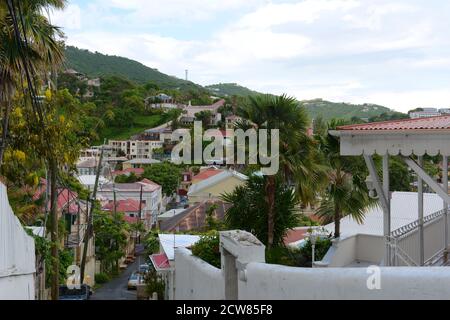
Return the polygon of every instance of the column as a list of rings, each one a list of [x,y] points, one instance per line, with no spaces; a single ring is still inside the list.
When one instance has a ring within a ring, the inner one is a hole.
[[[448,204],[444,199],[443,203],[444,215],[444,247],[445,257],[447,250],[449,241],[448,236]],[[447,194],[448,192],[448,156],[443,155],[442,172],[442,179],[443,189]]]
[[[422,178],[418,175],[417,174],[418,190],[418,206],[419,234],[419,265],[422,266],[424,265],[424,246],[423,215],[423,182]],[[418,160],[418,164],[422,169],[423,167],[423,157],[419,155]]]
[[[391,230],[390,193],[389,186],[389,154],[386,153],[383,157],[383,192],[387,203],[387,207],[384,211],[383,224],[383,232],[386,240],[388,241],[390,236]],[[390,247],[386,242],[386,254],[385,261],[387,261],[386,265],[392,265],[392,259]]]

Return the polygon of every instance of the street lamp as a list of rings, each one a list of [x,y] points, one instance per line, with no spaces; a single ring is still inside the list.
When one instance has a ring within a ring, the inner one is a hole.
[[[377,199],[379,198],[377,193],[376,192],[373,181],[370,175],[368,175],[365,181],[367,188],[369,191],[369,197],[373,199]]]
[[[312,247],[312,268],[314,268],[315,258],[315,246],[318,235],[318,234],[314,232],[314,230],[313,229],[310,235],[310,240]]]

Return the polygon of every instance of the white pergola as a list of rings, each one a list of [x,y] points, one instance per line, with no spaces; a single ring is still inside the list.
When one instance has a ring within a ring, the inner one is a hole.
[[[448,251],[448,204],[450,204],[450,198],[448,194],[448,158],[450,154],[450,115],[437,117],[401,120],[343,126],[337,128],[337,130],[329,131],[332,135],[340,137],[340,151],[342,156],[359,156],[363,155],[368,168],[373,185],[379,198],[379,203],[384,212],[383,229],[386,240],[385,265],[391,265],[392,262],[389,241],[391,233],[389,174],[389,156],[400,156],[410,169],[416,173],[418,178],[418,229],[419,235],[420,265],[424,265],[424,243],[423,188],[424,182],[437,194],[443,199],[444,221],[444,256]],[[433,156],[442,155],[442,185],[438,184],[435,180],[426,173],[423,167],[423,157],[426,154]],[[376,171],[373,159],[375,153],[383,157],[383,173],[381,182]],[[417,156],[416,160],[411,156]]]

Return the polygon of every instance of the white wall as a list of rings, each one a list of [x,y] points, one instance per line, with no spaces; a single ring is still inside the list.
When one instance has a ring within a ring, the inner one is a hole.
[[[450,268],[440,267],[419,268],[415,267],[399,267],[381,268],[381,290],[368,290],[367,285],[367,280],[370,275],[365,268],[301,268],[289,267],[259,263],[249,263],[247,267],[247,282],[240,281],[239,300],[251,299],[262,300],[266,299],[285,300],[336,299],[355,299],[359,300],[378,299],[450,299]]]
[[[34,290],[35,258],[35,250],[34,239],[27,234],[18,219],[14,214],[9,204],[6,187],[0,182],[0,300],[9,299],[34,300],[35,288]]]
[[[175,251],[175,264],[176,268],[175,275],[175,300],[224,300],[224,281],[222,271],[214,267],[202,260],[192,255],[190,251],[184,248],[177,248]]]

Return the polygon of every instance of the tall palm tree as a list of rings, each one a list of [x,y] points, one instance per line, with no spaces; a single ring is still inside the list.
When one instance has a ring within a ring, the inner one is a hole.
[[[322,196],[321,203],[317,211],[317,215],[322,218],[323,222],[328,223],[334,221],[335,226],[334,237],[339,239],[340,235],[340,222],[341,218],[349,215],[359,223],[363,222],[367,208],[376,205],[376,201],[369,197],[364,177],[367,175],[363,159],[359,159],[344,157],[340,155],[339,144],[339,140],[328,134],[328,130],[321,135],[317,135],[316,138],[319,142],[319,149],[323,156],[323,160],[328,167],[327,171],[328,185]],[[333,129],[345,122],[332,120],[328,125],[329,129]]]
[[[279,157],[280,169],[278,174],[286,184],[295,188],[297,197],[304,203],[308,203],[313,201],[315,194],[315,190],[314,185],[318,183],[320,178],[320,170],[313,158],[314,152],[313,141],[307,134],[309,123],[308,117],[304,108],[300,107],[296,99],[286,96],[260,95],[258,96],[249,97],[249,103],[243,107],[239,108],[238,113],[245,121],[239,125],[248,129],[249,123],[257,129],[279,129]],[[275,199],[276,175],[269,175],[266,180],[265,189],[265,200],[268,206],[268,247],[272,246],[274,242],[275,218]]]
[[[22,37],[22,43],[18,43],[15,33],[12,15],[9,13],[6,1],[0,2],[0,107],[2,111],[2,144],[0,147],[0,165],[2,164],[9,119],[12,105],[11,101],[18,87],[21,87],[24,83],[24,65],[21,53],[26,57],[27,65],[32,75],[45,76],[51,71],[54,71],[62,63],[64,53],[63,44],[57,39],[63,35],[59,28],[51,24],[48,20],[42,13],[47,9],[63,9],[67,0],[17,0],[11,3],[14,7],[18,15],[18,27]],[[36,77],[33,81],[37,81]]]

